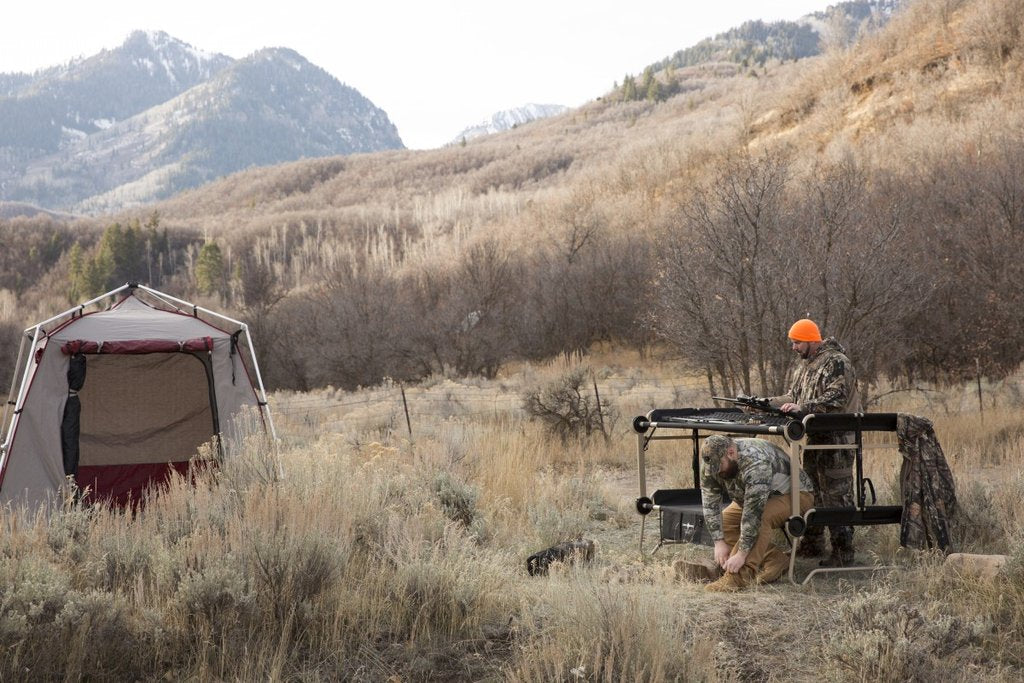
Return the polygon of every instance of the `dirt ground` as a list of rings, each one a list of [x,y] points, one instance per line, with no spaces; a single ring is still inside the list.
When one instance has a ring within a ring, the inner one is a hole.
[[[862,571],[837,574],[818,574],[805,585],[794,585],[785,576],[775,583],[732,594],[707,593],[703,584],[677,578],[671,565],[679,558],[711,557],[711,547],[688,544],[667,544],[654,551],[660,537],[656,512],[645,519],[634,510],[639,491],[636,466],[597,472],[617,510],[608,520],[597,522],[591,534],[598,547],[595,570],[606,581],[636,584],[645,581],[662,596],[666,610],[697,610],[702,631],[713,640],[716,660],[729,662],[730,676],[743,680],[817,680],[823,636],[842,627],[842,616],[832,604],[882,583],[898,580],[898,570]],[[864,547],[893,546],[900,531],[897,525],[857,529]],[[665,477],[664,466],[648,467],[648,496]],[[797,559],[796,576],[800,581],[817,566],[817,559]],[[879,561],[869,552],[858,552],[858,563],[868,567]],[[640,537],[642,525],[645,539],[641,552]],[[780,533],[777,540],[781,548],[786,539]]]

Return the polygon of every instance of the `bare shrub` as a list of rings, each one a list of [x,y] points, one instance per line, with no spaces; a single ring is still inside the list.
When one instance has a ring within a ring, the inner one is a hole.
[[[396,337],[402,340],[398,354],[409,375],[421,377],[452,372],[460,376],[475,375],[494,377],[503,362],[518,354],[516,335],[522,307],[520,294],[525,276],[520,258],[494,240],[487,240],[467,249],[457,262],[446,267],[426,268],[421,272],[403,279],[399,294],[403,300],[402,314],[397,322]]]
[[[893,348],[893,322],[920,312],[927,293],[921,286],[924,276],[907,249],[907,220],[891,193],[887,177],[877,186],[869,185],[866,170],[849,156],[832,163],[817,164],[796,178],[787,152],[769,151],[761,154],[728,158],[716,180],[699,191],[691,204],[684,206],[666,232],[651,324],[691,365],[704,371],[713,392],[772,393],[786,389],[785,383],[793,358],[784,337],[792,321],[805,316],[816,320],[826,335],[835,336],[846,346],[862,382],[873,382],[879,373],[897,368],[910,354],[909,348]]]
[[[946,678],[957,660],[972,661],[975,647],[980,644],[980,634],[990,629],[983,618],[966,620],[930,606],[908,604],[902,596],[894,592],[862,594],[844,601],[842,608],[843,620],[839,630],[827,637],[823,650],[821,676],[844,681],[851,678],[925,681]]]
[[[1006,521],[998,513],[998,504],[992,490],[978,482],[972,482],[960,487],[957,498],[958,514],[958,524],[952,526],[954,548],[961,552],[996,553],[1004,553],[1008,550],[1005,545],[1007,532]]]
[[[613,410],[612,406],[604,403],[599,404],[595,395],[587,387],[591,374],[588,368],[579,366],[565,372],[562,376],[546,386],[528,391],[523,398],[523,408],[529,416],[542,422],[550,433],[558,436],[564,443],[571,439],[586,438],[597,432],[608,439],[609,433],[605,425]]]
[[[280,624],[296,616],[296,610],[300,610],[332,585],[347,559],[339,550],[338,546],[319,534],[289,534],[280,529],[274,532],[255,534],[246,552],[247,558],[253,568],[254,588],[261,595],[260,604],[269,609],[270,617]]]
[[[326,383],[347,388],[373,385],[389,374],[397,340],[390,331],[399,327],[397,281],[371,264],[352,261],[339,266],[308,300],[309,315],[303,327],[321,344],[313,345],[312,361],[318,384]]]
[[[652,324],[662,338],[683,354],[692,365],[705,371],[714,391],[753,393],[758,385],[769,390],[780,389],[788,359],[779,340],[793,317],[793,263],[796,250],[787,230],[788,208],[784,198],[790,173],[788,157],[782,152],[767,152],[758,156],[740,154],[725,159],[716,178],[698,190],[691,204],[681,207],[662,239],[666,246],[659,259]]]
[[[954,382],[980,375],[997,379],[1014,370],[1024,359],[1020,345],[1015,341],[1024,331],[1019,311],[1024,303],[1024,295],[1019,284],[1024,278],[1024,266],[1016,255],[1024,227],[1024,141],[1018,133],[991,137],[991,142],[978,140],[979,146],[971,156],[948,154],[934,160],[926,176],[915,180],[904,194],[906,202],[920,207],[919,220],[934,227],[918,235],[910,247],[922,258],[916,269],[929,272],[928,295],[922,306],[906,316],[907,341],[913,354],[904,365],[904,374]]]
[[[893,339],[904,336],[896,323],[920,312],[928,303],[928,276],[910,247],[912,211],[903,205],[899,192],[899,180],[881,173],[869,175],[867,168],[847,154],[834,162],[813,165],[796,201],[795,224],[791,232],[800,255],[790,267],[795,269],[792,318],[807,310],[826,333],[842,340],[855,367],[860,385],[874,382],[882,374],[896,374],[912,354],[908,345],[893,344]],[[777,332],[781,338],[785,326]]]
[[[967,15],[963,29],[965,40],[971,50],[978,53],[982,62],[993,67],[1002,67],[1022,46],[1022,32],[1024,32],[1024,4],[1017,0],[984,0],[975,4],[977,10]]]
[[[529,258],[525,281],[525,301],[518,329],[521,353],[527,358],[542,359],[561,354],[566,357],[582,357],[597,343],[622,341],[634,343],[643,337],[635,323],[642,309],[647,277],[645,270],[648,245],[619,238],[592,236],[581,243],[583,236],[578,235],[562,245],[551,245]]]
[[[243,615],[249,615],[254,608],[255,598],[246,576],[238,565],[223,558],[215,558],[202,567],[187,573],[181,579],[173,599],[190,619],[204,620],[214,633],[219,633],[238,624]]]
[[[475,488],[455,479],[449,472],[440,472],[433,480],[433,489],[446,516],[453,521],[468,527],[472,525],[477,515],[476,504],[478,493]]]

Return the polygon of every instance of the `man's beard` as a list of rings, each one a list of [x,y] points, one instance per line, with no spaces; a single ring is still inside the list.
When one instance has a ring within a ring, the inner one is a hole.
[[[724,479],[732,479],[736,477],[739,469],[738,462],[734,460],[731,460],[726,463],[723,463],[719,471],[719,476]]]

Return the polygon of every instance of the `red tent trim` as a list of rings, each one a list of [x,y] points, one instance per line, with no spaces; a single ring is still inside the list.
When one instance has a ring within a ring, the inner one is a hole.
[[[184,341],[162,340],[138,340],[103,342],[76,340],[65,342],[60,349],[66,355],[72,355],[77,353],[90,354],[136,354],[210,351],[213,347],[212,337],[203,337]]]

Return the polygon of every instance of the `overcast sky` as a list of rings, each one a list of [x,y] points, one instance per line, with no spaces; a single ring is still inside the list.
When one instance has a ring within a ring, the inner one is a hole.
[[[5,4],[0,30],[0,72],[29,72],[120,45],[132,30],[161,30],[202,50],[242,58],[263,47],[289,47],[360,92],[388,114],[409,149],[435,148],[450,141],[465,128],[489,118],[493,113],[531,103],[578,106],[605,93],[626,74],[637,74],[647,65],[750,19],[794,19],[835,3],[824,0],[521,0],[514,2],[489,2],[485,0],[289,0],[237,2],[233,0],[96,0],[17,0]]]

